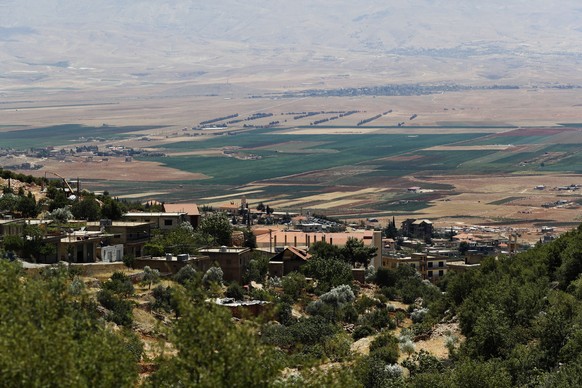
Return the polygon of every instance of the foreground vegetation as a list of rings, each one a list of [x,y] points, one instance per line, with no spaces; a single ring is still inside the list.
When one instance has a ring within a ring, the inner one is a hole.
[[[235,283],[224,286],[220,269],[214,267],[204,275],[187,266],[171,279],[160,280],[158,272],[148,268],[131,277],[119,272],[102,282],[80,276],[78,270],[64,266],[45,269],[37,274],[24,272],[17,263],[0,261],[0,355],[0,375],[5,386],[39,386],[49,384],[63,386],[240,386],[444,387],[577,386],[581,384],[582,316],[582,227],[519,256],[487,260],[479,270],[449,276],[437,287],[419,278],[411,268],[368,270],[369,286],[352,283],[347,254],[320,243],[313,251],[314,257],[301,273],[293,273],[282,278],[265,278],[267,260],[257,256],[246,270],[245,281],[261,281],[264,287],[245,289]],[[235,299],[258,299],[270,302],[262,315],[233,320],[227,308],[208,302],[208,298],[226,295]],[[448,358],[440,359],[416,346],[442,323],[459,323],[461,334],[447,337]],[[143,312],[154,316],[159,323],[144,329]],[[355,349],[365,338],[369,352]]]

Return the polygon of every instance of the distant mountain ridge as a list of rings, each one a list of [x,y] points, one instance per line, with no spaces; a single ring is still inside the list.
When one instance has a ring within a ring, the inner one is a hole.
[[[559,77],[564,81],[573,66],[582,55],[582,7],[575,1],[550,2],[539,0],[493,0],[486,2],[470,0],[417,0],[402,2],[363,0],[308,1],[224,0],[217,2],[203,2],[156,0],[87,1],[41,0],[5,0],[0,6],[0,50],[2,79],[10,89],[24,83],[44,81],[56,86],[68,79],[98,78],[101,83],[110,78],[111,83],[130,82],[156,75],[148,81],[178,82],[192,73],[211,82],[266,66],[336,71],[375,72],[384,67],[390,79],[402,74],[410,79],[422,74],[425,69],[413,69],[410,62],[398,63],[398,58],[417,57],[449,60],[457,58],[470,59],[469,66],[480,66],[475,60],[484,59],[482,81],[511,79],[517,76],[514,69],[529,72],[535,80],[543,80],[546,73],[553,69],[555,75],[547,77],[549,82]],[[444,70],[452,72],[441,78],[448,80],[455,78],[454,69],[445,65]],[[565,70],[555,71],[556,56],[567,63],[556,65]]]

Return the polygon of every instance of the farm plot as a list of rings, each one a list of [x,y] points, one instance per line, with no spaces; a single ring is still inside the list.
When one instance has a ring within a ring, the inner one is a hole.
[[[320,171],[336,167],[362,165],[365,172],[368,164],[374,164],[376,159],[408,153],[429,147],[469,140],[484,135],[475,133],[471,134],[425,135],[414,137],[403,135],[346,135],[342,136],[310,135],[303,136],[287,135],[280,131],[257,130],[234,136],[225,136],[213,137],[201,142],[169,144],[164,148],[181,151],[225,147],[238,147],[238,151],[251,153],[257,156],[254,160],[242,160],[224,157],[207,157],[196,155],[154,159],[171,167],[193,172],[198,172],[212,177],[211,184],[240,185],[261,180],[288,177],[316,170]],[[410,171],[409,167],[395,175]],[[284,148],[286,152],[277,152],[280,147]],[[456,163],[453,159],[450,163]]]
[[[567,134],[573,134],[578,132],[578,130],[574,129],[558,127],[559,128],[521,128],[509,131],[493,134],[467,143],[464,145],[512,145],[535,144],[555,144],[554,137],[561,138]]]
[[[324,203],[327,205],[336,201],[337,205],[327,206],[321,207],[324,208],[342,206],[356,201],[357,196],[365,196],[367,195],[380,193],[385,189],[373,187],[370,187],[365,189],[354,191],[337,191],[322,193],[316,195],[303,197],[299,199],[293,200],[273,201],[273,206],[297,207],[301,207],[305,204],[310,204],[312,207],[314,203]],[[353,199],[347,201],[344,199],[348,197]]]
[[[136,126],[114,127],[107,126],[95,127],[73,124],[66,125],[58,125],[47,127],[10,131],[0,132],[0,144],[6,147],[18,148],[22,149],[34,147],[40,147],[66,145],[82,141],[81,138],[90,139],[88,138],[108,140],[115,138],[119,139],[130,137],[129,134],[163,127],[159,126]]]

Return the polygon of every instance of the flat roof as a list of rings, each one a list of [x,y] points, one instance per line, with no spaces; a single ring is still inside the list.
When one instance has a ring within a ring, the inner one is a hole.
[[[306,246],[308,236],[310,244],[324,239],[328,243],[332,242],[334,245],[343,246],[347,241],[351,237],[359,239],[369,243],[373,237],[373,231],[349,232],[307,232],[299,231],[271,230],[259,228],[252,231],[254,232],[258,247],[268,246],[276,242],[278,246],[286,245],[290,246],[295,244],[295,237],[299,246]]]
[[[17,222],[21,222],[23,225],[25,220],[20,218],[16,219],[0,219],[0,224],[7,224]]]
[[[228,247],[224,248],[203,248],[198,250],[199,252],[206,253],[239,253],[247,251],[250,251],[250,248],[246,247]]]
[[[149,225],[149,222],[129,221],[112,221],[111,226],[142,226]],[[100,222],[96,221],[91,221],[93,222],[87,222],[87,226],[100,226]]]
[[[184,212],[131,212],[123,214],[123,217],[165,217],[163,216],[170,217],[174,217],[181,216],[187,214]]]
[[[196,203],[179,203],[173,204],[165,203],[164,206],[164,210],[167,212],[182,212],[186,213],[191,216],[198,215],[200,215],[199,209]]]

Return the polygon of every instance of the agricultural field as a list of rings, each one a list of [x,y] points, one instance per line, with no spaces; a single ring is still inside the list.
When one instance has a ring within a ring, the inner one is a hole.
[[[36,159],[21,155],[9,158],[0,156],[0,166],[30,163],[43,167],[19,172],[41,175],[51,172],[82,180],[84,187],[93,190],[106,190],[121,197],[143,200],[188,201],[214,206],[246,196],[250,203],[266,202],[279,210],[318,212],[347,219],[379,218],[381,223],[392,217],[427,217],[444,224],[467,221],[498,223],[502,221],[570,222],[582,217],[572,210],[540,208],[543,203],[558,201],[554,187],[579,183],[577,176],[582,170],[582,132],[576,107],[562,104],[577,97],[577,90],[547,91],[548,101],[534,99],[525,90],[489,90],[421,96],[395,97],[258,98],[218,97],[153,98],[138,101],[100,97],[93,103],[66,105],[65,101],[5,104],[0,132],[0,148],[26,149],[50,146],[67,152],[66,160]],[[70,153],[71,149],[85,145],[96,146],[103,152],[108,146],[143,151],[128,161],[121,157],[91,157]],[[533,191],[534,185],[547,185],[547,191]],[[513,105],[499,106],[499,101],[512,101]],[[534,218],[530,208],[541,209]],[[530,116],[536,110],[544,114],[537,117]],[[578,192],[569,192],[576,203]],[[420,187],[420,192],[410,191],[409,187]],[[80,124],[57,124],[63,120]],[[52,125],[34,125],[44,120]],[[187,115],[194,106],[196,114]]]
[[[45,127],[27,128],[20,128],[12,126],[6,126],[0,133],[0,146],[22,149],[37,147],[62,146],[80,143],[119,140],[137,136],[139,131],[150,131],[154,129],[161,128],[160,126],[132,126],[116,127],[105,125],[97,127],[73,124],[64,124]]]

